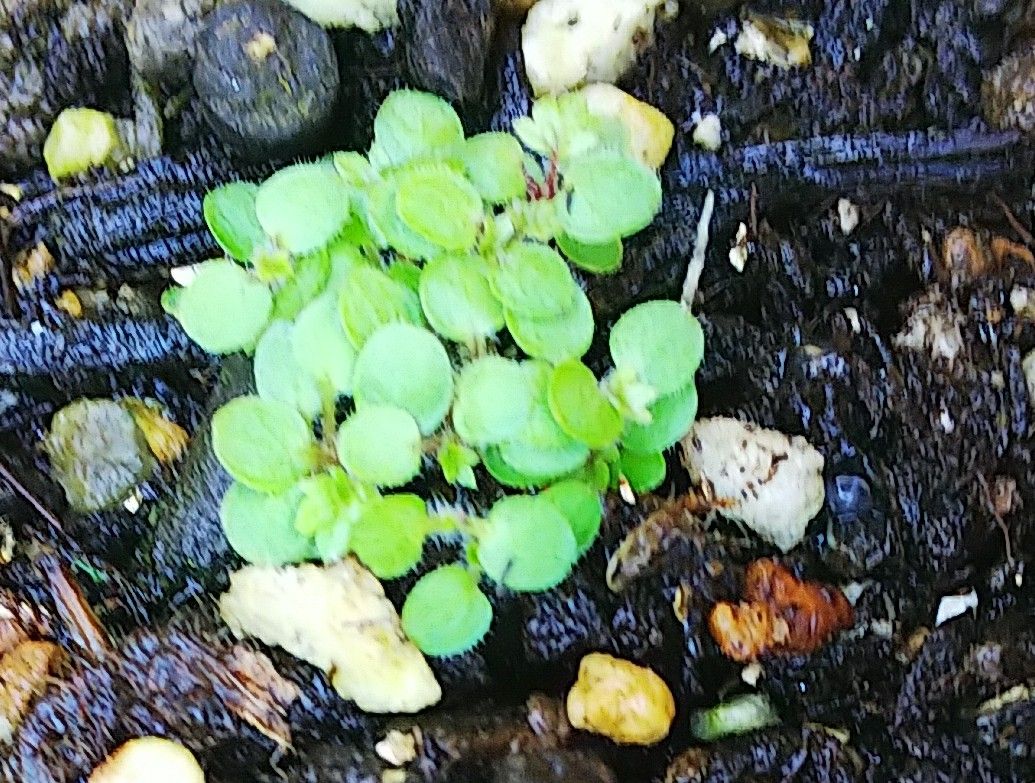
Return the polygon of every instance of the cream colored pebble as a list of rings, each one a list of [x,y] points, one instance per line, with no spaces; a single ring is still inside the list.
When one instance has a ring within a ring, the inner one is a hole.
[[[150,736],[133,739],[123,744],[91,773],[88,783],[169,783],[205,783],[204,772],[191,751],[177,742],[164,738]]]

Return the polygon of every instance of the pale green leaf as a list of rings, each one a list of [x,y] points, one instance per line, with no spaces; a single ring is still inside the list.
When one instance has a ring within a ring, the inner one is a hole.
[[[703,332],[699,323],[679,302],[667,300],[656,300],[639,304],[623,314],[613,327],[609,339],[610,349],[616,368],[630,370],[655,389],[660,397],[673,394],[691,384],[703,356],[704,344]]]
[[[455,430],[466,443],[478,446],[502,442],[516,437],[525,425],[529,416],[534,392],[531,375],[517,362],[496,356],[487,356],[476,360],[464,367],[458,379],[452,417]]]
[[[402,627],[407,636],[425,654],[435,656],[450,656],[460,654],[474,647],[487,633],[492,621],[492,607],[485,595],[480,591],[476,579],[460,565],[447,565],[439,568],[421,577],[407,596],[401,615]]]
[[[469,345],[492,336],[504,326],[504,316],[502,306],[491,290],[487,266],[484,260],[477,256],[444,255],[428,263],[422,271],[419,289],[421,303],[429,324],[441,335],[447,339]]]
[[[413,159],[448,150],[462,142],[464,137],[462,124],[454,109],[443,99],[429,93],[407,90],[396,90],[388,95],[381,105],[374,122],[374,138],[369,157],[374,167],[382,169],[401,165]]]
[[[296,361],[293,345],[293,325],[286,321],[278,320],[271,323],[260,340],[256,348],[253,368],[257,391],[262,398],[282,402],[291,406],[311,420],[320,413],[322,401],[316,379]]]
[[[235,481],[226,491],[220,504],[220,518],[223,530],[232,548],[246,561],[255,565],[276,566],[305,561],[315,554],[311,539],[295,531],[293,521],[301,496],[297,487],[280,494],[272,495],[256,492]]]
[[[410,414],[401,409],[382,405],[371,405],[355,411],[339,428],[336,443],[339,460],[352,477],[361,482],[383,487],[395,487],[406,483],[415,477],[420,470],[422,458],[421,438],[417,423]]]
[[[417,167],[400,172],[395,179],[396,188],[395,205],[398,217],[407,228],[426,241],[446,250],[460,252],[470,250],[474,245],[485,214],[483,203],[477,191],[463,176],[443,165]]]
[[[495,581],[513,590],[536,592],[554,587],[568,575],[578,555],[575,536],[565,516],[551,502],[540,497],[512,496],[498,501],[490,512],[486,529],[478,541],[478,559],[486,574]]]
[[[453,393],[453,376],[451,363],[443,345],[433,334],[425,329],[407,324],[396,323],[381,327],[365,343],[356,360],[353,382],[353,394],[359,408],[373,404],[391,405],[408,412],[415,418],[422,433],[427,436],[434,432],[442,422],[449,410]]]
[[[189,337],[205,350],[212,353],[225,354],[252,348],[269,321],[272,308],[272,296],[268,287],[258,281],[236,263],[226,260],[204,262],[199,268],[196,277],[174,300],[174,314]]]
[[[216,457],[232,477],[249,488],[260,492],[275,493],[284,492],[310,471],[314,463],[315,443],[309,425],[298,411],[286,404],[249,395],[233,399],[217,410],[212,419],[212,446]]]
[[[586,244],[601,245],[636,233],[649,225],[661,207],[661,183],[656,173],[635,159],[613,152],[590,152],[573,160],[563,169],[565,189],[571,190],[561,214],[565,232],[573,239]]]
[[[350,218],[348,187],[332,166],[326,163],[308,163],[293,165],[279,170],[261,185],[256,196],[255,207],[258,220],[264,231],[280,245],[295,254],[303,254],[323,247],[342,230]]]
[[[503,204],[513,199],[524,198],[526,191],[526,182],[523,167],[524,153],[517,139],[506,133],[493,132],[479,134],[467,139],[460,154],[465,166],[468,177],[484,200],[496,204]]]
[[[326,293],[317,298],[300,313],[292,329],[291,342],[295,362],[319,384],[323,384],[337,396],[351,393],[353,371],[356,354],[342,327],[335,298],[332,294]]]
[[[225,253],[240,262],[249,263],[256,245],[266,242],[266,236],[256,216],[255,203],[258,186],[249,182],[233,182],[218,187],[206,194],[203,201],[203,215],[210,232]]]

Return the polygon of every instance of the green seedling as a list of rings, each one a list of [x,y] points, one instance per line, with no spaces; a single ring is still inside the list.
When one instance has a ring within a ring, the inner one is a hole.
[[[623,125],[591,115],[580,95],[545,98],[509,133],[484,133],[466,139],[457,112],[436,96],[404,89],[389,95],[379,112],[370,153],[340,152],[324,160],[286,167],[261,183],[232,183],[207,194],[203,215],[226,257],[205,263],[189,287],[167,291],[164,302],[198,344],[213,353],[253,352],[257,394],[233,399],[216,412],[212,423],[215,454],[235,481],[222,500],[221,517],[229,543],[248,562],[272,565],[355,556],[380,579],[396,579],[418,568],[429,537],[462,540],[463,561],[435,569],[415,582],[402,610],[403,629],[426,654],[454,656],[475,646],[491,628],[492,607],[481,587],[487,580],[512,591],[546,591],[565,579],[598,536],[608,485],[649,491],[665,481],[665,452],[688,432],[697,410],[694,376],[704,351],[700,325],[678,301],[651,301],[625,312],[607,335],[613,364],[600,379],[584,361],[597,329],[593,309],[574,272],[613,275],[622,265],[623,239],[647,226],[661,207],[661,180],[638,160]],[[444,511],[416,492],[414,480],[431,472],[469,490],[490,476],[509,490],[489,508]]]

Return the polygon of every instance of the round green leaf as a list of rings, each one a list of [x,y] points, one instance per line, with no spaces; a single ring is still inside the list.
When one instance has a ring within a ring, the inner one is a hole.
[[[342,327],[335,298],[332,294],[324,294],[317,298],[300,313],[291,331],[291,343],[294,360],[303,370],[320,384],[324,384],[337,395],[345,395],[351,392],[353,369],[356,359],[356,353]]]
[[[574,304],[568,311],[556,317],[541,319],[531,318],[508,310],[505,315],[506,325],[518,346],[529,356],[555,363],[581,358],[591,347],[595,326],[591,303],[585,293],[576,286]]]
[[[206,194],[203,201],[203,213],[205,221],[214,239],[227,254],[238,261],[246,264],[251,258],[254,247],[266,241],[266,236],[256,216],[255,201],[259,186],[249,182],[233,182],[218,187]]]
[[[400,173],[396,179],[395,207],[399,218],[405,226],[423,239],[438,247],[453,251],[466,251],[473,247],[486,212],[477,191],[463,176],[444,165],[414,168]]]
[[[407,324],[397,323],[383,326],[368,339],[356,360],[353,382],[353,394],[359,408],[374,404],[390,405],[409,412],[417,422],[421,432],[427,436],[435,431],[448,413],[453,393],[453,376],[451,363],[444,347],[433,334],[425,329]]]
[[[311,420],[321,412],[321,398],[315,378],[296,361],[292,341],[293,326],[286,321],[278,320],[270,324],[257,345],[253,365],[256,388],[261,398],[285,402]]]
[[[490,511],[486,531],[478,539],[478,558],[486,574],[494,580],[515,591],[524,592],[542,591],[558,585],[568,574],[578,555],[575,536],[565,516],[550,502],[540,497],[510,496],[498,501]]]
[[[434,656],[450,656],[465,652],[475,646],[487,633],[492,621],[492,608],[487,598],[480,590],[474,577],[460,565],[448,565],[434,570],[418,580],[406,598],[401,615],[402,626],[405,633],[423,653]]]
[[[491,281],[494,291],[506,309],[527,317],[538,318],[554,318],[567,312],[572,308],[578,288],[567,265],[558,253],[546,245],[533,242],[520,242],[509,247],[500,254],[499,266]]]
[[[666,476],[667,466],[663,453],[657,452],[645,452],[623,451],[621,456],[620,465],[621,474],[625,477],[634,491],[639,492],[649,492],[658,488],[663,482]]]
[[[217,458],[230,475],[245,486],[258,492],[275,493],[286,491],[312,468],[315,444],[309,425],[298,411],[286,404],[250,395],[233,399],[217,410],[212,419],[212,447]]]
[[[252,564],[275,566],[305,561],[314,555],[311,539],[298,533],[293,524],[301,493],[296,487],[280,494],[270,495],[256,492],[235,481],[224,494],[220,508],[220,518],[225,535],[232,548],[244,559]]]
[[[396,208],[396,195],[397,191],[394,179],[373,183],[365,193],[365,207],[364,212],[368,226],[379,247],[390,248],[400,255],[408,258],[429,259],[442,252],[441,248],[425,239],[405,225],[398,215]]]
[[[493,204],[502,204],[514,199],[523,198],[527,192],[523,165],[524,153],[518,140],[510,134],[500,132],[481,133],[467,139],[460,153],[469,178],[483,199]]]
[[[575,537],[578,551],[580,555],[587,551],[598,535],[602,520],[603,508],[600,493],[584,481],[574,480],[566,480],[553,485],[541,493],[541,497],[549,501],[566,517]]]
[[[429,519],[424,501],[418,496],[410,494],[392,494],[379,499],[367,505],[351,530],[350,547],[360,560],[380,579],[391,579],[399,577],[413,569],[422,557],[424,540],[429,526]]]
[[[326,163],[306,163],[292,165],[277,171],[260,186],[255,199],[255,209],[258,221],[266,233],[280,245],[293,253],[302,254],[323,247],[342,230],[350,218],[348,187],[332,166]]]
[[[379,169],[398,166],[412,159],[449,148],[462,142],[464,137],[462,124],[455,110],[443,99],[428,93],[411,90],[396,90],[388,95],[382,103],[374,122],[374,140],[369,157],[372,164]]]
[[[575,158],[564,169],[564,186],[572,191],[561,208],[561,219],[565,232],[572,238],[585,244],[600,245],[634,234],[648,226],[661,207],[662,193],[660,180],[654,171],[638,161],[613,151],[595,151]]]
[[[528,418],[517,439],[530,446],[545,450],[568,450],[571,445],[579,445],[559,426],[550,409],[549,402],[549,389],[553,368],[544,361],[531,360],[521,364],[529,375],[533,390],[533,398]]]
[[[503,309],[490,288],[488,273],[484,260],[477,256],[443,255],[429,262],[422,271],[419,288],[420,299],[427,320],[438,333],[447,339],[470,345],[493,335],[504,326]]]
[[[349,340],[358,351],[375,331],[390,323],[404,323],[419,324],[421,319],[420,304],[417,294],[405,286],[392,279],[382,271],[371,266],[364,265],[353,268],[346,276],[339,295],[338,306],[342,324]]]
[[[703,332],[699,323],[679,302],[668,300],[654,300],[637,305],[622,315],[612,329],[609,339],[610,351],[616,368],[632,370],[642,380],[653,387],[660,397],[673,394],[691,384],[703,356],[704,344]]]
[[[622,439],[622,445],[629,450],[640,452],[660,452],[678,442],[690,431],[698,409],[698,398],[695,385],[692,383],[675,393],[656,400],[649,408],[652,418],[650,424],[627,423]]]
[[[568,435],[593,449],[602,449],[614,443],[622,432],[622,420],[620,414],[601,392],[597,380],[590,369],[577,360],[568,360],[554,368],[549,387],[549,405],[555,420]]]
[[[204,262],[199,268],[196,277],[174,300],[174,314],[189,337],[205,350],[212,353],[225,354],[247,349],[253,346],[268,322],[272,308],[272,296],[268,287],[254,278],[234,262],[225,260]]]
[[[563,233],[557,237],[557,244],[568,260],[577,266],[593,274],[610,274],[618,270],[621,266],[623,258],[623,246],[621,240],[617,237],[610,241],[602,244],[585,244]]]
[[[529,416],[534,390],[530,374],[517,362],[497,356],[487,356],[476,360],[464,367],[457,382],[456,395],[452,416],[454,428],[463,440],[472,445],[483,445],[503,442],[519,435]]]
[[[339,460],[349,473],[359,481],[385,487],[399,486],[413,479],[420,471],[422,456],[420,433],[416,422],[410,414],[403,410],[389,406],[371,405],[356,411],[340,426],[336,441]]]
[[[489,446],[481,453],[482,463],[491,476],[504,486],[519,489],[533,489],[548,484],[554,477],[537,478],[520,473],[511,466],[503,459],[498,446]]]
[[[499,445],[499,455],[515,472],[535,481],[539,485],[576,470],[584,464],[589,456],[589,449],[583,444],[570,439],[565,445],[549,447],[536,446],[523,439],[509,442]]]

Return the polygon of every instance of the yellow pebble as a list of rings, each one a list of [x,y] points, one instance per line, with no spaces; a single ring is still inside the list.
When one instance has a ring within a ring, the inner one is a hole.
[[[81,301],[73,291],[65,289],[56,300],[56,306],[74,318],[81,318],[83,314],[83,307]]]
[[[585,656],[580,663],[578,680],[567,696],[567,712],[570,723],[576,728],[603,735],[620,744],[651,745],[661,741],[668,735],[675,713],[675,701],[667,684],[652,670],[606,654],[592,653]]]

